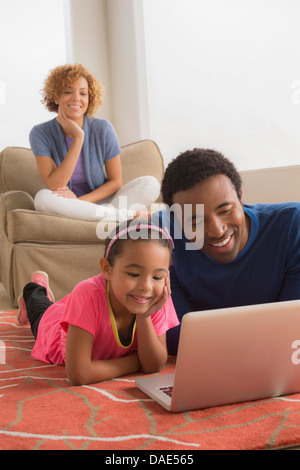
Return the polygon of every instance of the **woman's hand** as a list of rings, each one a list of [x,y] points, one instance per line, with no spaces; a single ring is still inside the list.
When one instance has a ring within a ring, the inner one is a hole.
[[[63,129],[65,135],[69,137],[73,137],[74,139],[80,137],[80,138],[84,138],[84,132],[82,128],[74,121],[68,118],[62,109],[59,106],[58,111],[58,113],[57,120]]]
[[[57,189],[53,191],[53,193],[66,198],[77,198],[77,196],[70,190],[68,186],[63,186],[65,187],[57,188]]]

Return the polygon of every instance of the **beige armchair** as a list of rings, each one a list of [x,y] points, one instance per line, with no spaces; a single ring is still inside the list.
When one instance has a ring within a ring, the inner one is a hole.
[[[24,286],[30,279],[32,273],[36,270],[42,270],[47,272],[49,276],[52,290],[57,301],[69,293],[77,283],[100,272],[99,259],[104,254],[104,241],[98,238],[96,232],[97,222],[87,221],[39,212],[35,211],[33,201],[36,192],[45,186],[40,177],[33,154],[30,149],[22,148],[7,147],[0,154],[0,274],[1,280],[15,306]],[[161,183],[164,168],[163,161],[159,148],[153,141],[145,140],[122,147],[121,158],[124,184],[139,176],[150,175],[156,177]]]

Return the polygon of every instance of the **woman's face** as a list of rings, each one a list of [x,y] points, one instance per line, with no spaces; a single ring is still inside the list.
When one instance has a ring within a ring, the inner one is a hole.
[[[71,85],[54,101],[64,113],[66,117],[76,122],[80,125],[84,124],[83,123],[84,116],[88,108],[89,102],[89,93],[88,84],[87,80],[83,76],[80,79],[71,86]]]

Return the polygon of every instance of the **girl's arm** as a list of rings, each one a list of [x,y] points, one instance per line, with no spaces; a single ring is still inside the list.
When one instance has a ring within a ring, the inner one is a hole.
[[[93,191],[78,198],[86,201],[95,203],[96,202],[100,202],[105,199],[114,194],[121,188],[122,184],[122,174],[120,157],[119,155],[106,162],[105,165],[107,180],[103,185],[97,188]]]
[[[138,356],[136,352],[128,356],[122,358],[105,360],[91,360],[94,338],[92,334],[76,326],[70,324],[68,328],[66,344],[66,358],[65,362],[67,377],[73,385],[82,385],[104,381],[117,377],[137,372],[141,367]]]
[[[151,315],[159,310],[163,307],[171,293],[169,276],[167,276],[165,280],[165,284],[162,295],[158,301],[143,315],[136,315],[136,321],[138,341],[138,355],[141,365],[141,366],[145,373],[149,373],[158,372],[166,362],[168,357],[166,342],[166,333],[158,337],[156,333],[151,319]]]
[[[168,356],[166,344],[166,335],[164,334],[158,337],[153,326],[152,321],[150,316],[146,317],[137,315],[136,320],[138,343],[138,357],[142,368],[145,373],[151,373],[158,372],[166,363]]]

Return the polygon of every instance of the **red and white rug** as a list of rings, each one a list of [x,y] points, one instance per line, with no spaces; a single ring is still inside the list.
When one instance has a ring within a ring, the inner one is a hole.
[[[300,445],[300,394],[291,396],[175,414],[167,412],[135,387],[135,376],[129,376],[89,386],[74,387],[67,381],[64,368],[52,365],[48,365],[32,359],[31,352],[34,340],[29,327],[18,325],[15,311],[0,311],[0,450],[33,449],[47,450],[62,449],[145,450],[149,451],[174,450],[188,451],[221,449],[234,450],[271,449]],[[174,359],[170,359],[162,374],[174,371]]]

